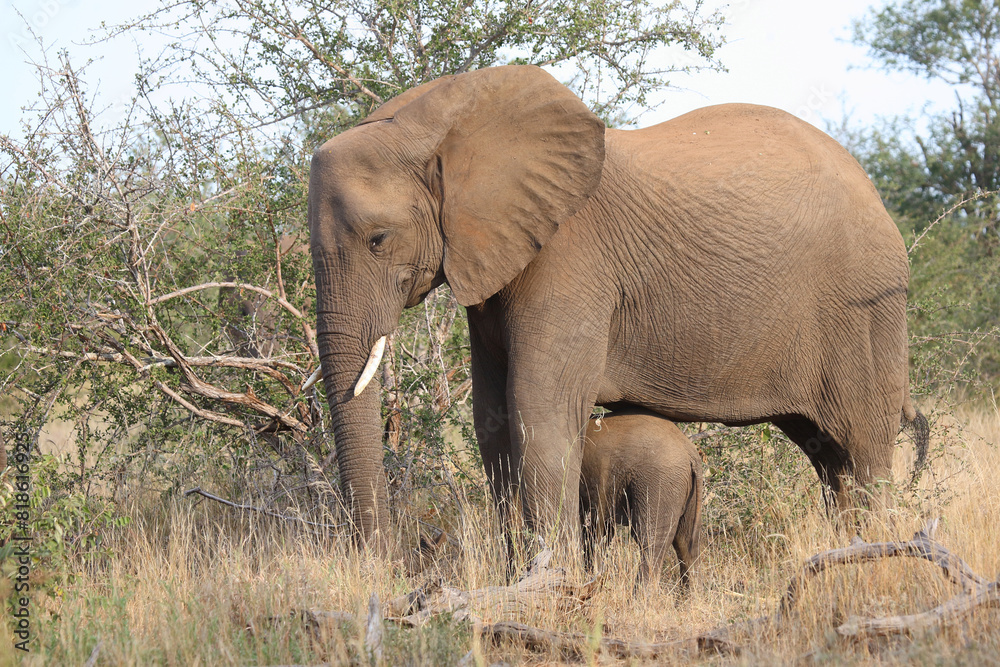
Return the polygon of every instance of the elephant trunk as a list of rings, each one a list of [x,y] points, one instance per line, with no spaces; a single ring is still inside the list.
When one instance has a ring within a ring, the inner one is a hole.
[[[332,427],[340,475],[342,493],[357,535],[363,544],[375,548],[386,555],[389,551],[390,526],[386,482],[383,465],[380,399],[380,385],[376,376],[364,391],[355,396],[354,392],[370,351],[360,337],[324,331],[322,326],[318,336],[325,386],[331,412]]]

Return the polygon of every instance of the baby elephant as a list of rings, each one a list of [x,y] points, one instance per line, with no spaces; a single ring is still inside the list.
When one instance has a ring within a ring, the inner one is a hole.
[[[690,568],[700,551],[701,508],[703,484],[701,459],[694,445],[671,421],[655,414],[630,408],[590,420],[584,450],[580,486],[580,508],[584,542],[584,553],[588,567],[592,566],[595,543],[608,541],[615,523],[628,525],[641,550],[638,583],[654,584],[658,582],[667,548],[672,543],[679,559],[682,590],[687,588]]]

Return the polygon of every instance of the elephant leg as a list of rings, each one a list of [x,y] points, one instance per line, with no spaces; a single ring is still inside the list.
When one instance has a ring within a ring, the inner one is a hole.
[[[847,451],[828,433],[819,427],[812,421],[803,417],[789,417],[774,422],[809,458],[817,473],[823,486],[824,501],[829,513],[835,508],[850,469],[850,463]]]
[[[612,481],[602,479],[598,475],[589,480],[585,475],[581,480],[579,501],[580,505],[581,533],[585,568],[589,571],[594,571],[596,558],[599,552],[605,552],[614,534],[617,512],[620,505],[623,510],[626,504],[624,500],[617,504]],[[612,484],[610,488],[604,485],[608,483]]]
[[[537,406],[528,406],[519,401],[514,407],[512,425],[512,440],[517,443],[522,454],[519,478],[522,507],[528,528],[543,538],[548,545],[579,543],[579,482],[582,458],[582,433],[593,404],[588,403],[575,409],[578,414],[552,418],[550,412]]]
[[[821,479],[828,488],[827,508],[845,510],[872,505],[871,485],[890,476],[893,450],[906,389],[906,357],[904,286],[877,298],[879,312],[864,307],[825,316],[842,327],[824,343],[824,368],[816,379],[818,403],[809,408],[809,419],[798,416],[777,424],[808,454]]]
[[[666,480],[661,477],[657,479],[644,480],[640,474],[627,493],[630,505],[629,512],[632,535],[640,547],[641,557],[636,586],[655,588],[659,583],[666,554],[675,538],[678,521],[683,502],[678,502],[677,496],[687,487],[686,480]]]
[[[506,541],[509,575],[513,575],[513,564],[514,548],[511,512],[518,484],[517,475],[517,462],[521,459],[512,446],[507,399],[507,366],[502,353],[488,347],[484,342],[478,327],[470,317],[471,369],[473,385],[473,417],[477,440],[490,488],[491,494]]]
[[[869,507],[877,507],[886,500],[884,494],[876,488],[879,482],[891,479],[892,457],[895,441],[899,428],[898,407],[881,417],[873,416],[868,421],[848,430],[848,435],[842,439],[849,451],[851,476],[846,485],[842,485],[837,497],[837,505],[842,510],[860,506]]]
[[[553,368],[552,356],[541,359],[532,354],[515,364],[512,356],[508,401],[511,411],[511,437],[515,450],[521,453],[519,481],[522,506],[528,527],[550,544],[579,545],[579,486],[585,431],[596,397],[597,381],[603,371],[603,352],[606,346],[594,345],[602,354],[598,357],[593,350],[575,350],[570,345],[555,357],[571,368]]]
[[[859,498],[855,494],[867,486],[887,477],[891,471],[891,444],[895,436],[893,420],[887,418],[867,428],[852,426],[822,428],[812,421],[801,416],[774,421],[777,426],[808,455],[824,486],[824,498],[828,511],[836,509],[845,510],[858,506],[859,499],[864,506],[867,502],[865,495]]]

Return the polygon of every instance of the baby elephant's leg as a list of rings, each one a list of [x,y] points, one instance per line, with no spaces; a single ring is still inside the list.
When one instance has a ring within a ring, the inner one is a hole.
[[[700,542],[702,487],[701,461],[697,450],[687,437],[672,423],[665,419],[649,417],[642,424],[642,432],[636,431],[636,442],[644,445],[645,452],[641,456],[642,463],[635,466],[633,484],[630,490],[635,511],[632,517],[634,533],[642,550],[639,580],[647,585],[658,580],[667,551],[672,543],[679,559],[682,591],[688,588],[691,568],[700,553]]]
[[[630,498],[632,533],[640,548],[641,554],[637,584],[648,587],[655,587],[660,580],[664,560],[672,542],[674,542],[683,503],[681,493],[686,490],[677,488],[676,479],[664,476],[662,470],[654,469],[637,474],[629,494]]]
[[[690,471],[690,489],[673,541],[673,546],[678,557],[682,590],[686,592],[690,585],[690,570],[700,554],[701,514],[701,507],[703,495],[702,480],[699,462],[692,461]]]
[[[585,570],[593,572],[595,565],[595,554],[597,549],[605,545],[608,539],[608,534],[605,515],[607,511],[604,507],[599,489],[587,486],[587,481],[583,479],[581,483],[580,504],[581,536]]]

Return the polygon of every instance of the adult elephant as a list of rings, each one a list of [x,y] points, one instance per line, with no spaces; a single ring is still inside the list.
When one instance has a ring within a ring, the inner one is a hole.
[[[356,127],[326,142],[313,156],[309,196],[311,246],[317,281],[318,337],[344,491],[361,534],[367,538],[388,525],[378,390],[362,391],[377,367],[381,340],[396,327],[403,309],[420,303],[430,290],[446,281],[469,314],[475,427],[494,497],[503,511],[517,486],[528,523],[541,530],[577,517],[581,440],[594,405],[632,404],[680,421],[711,421],[734,425],[773,422],[803,449],[840,503],[847,504],[848,487],[888,476],[901,416],[915,418],[909,397],[905,314],[908,266],[904,242],[864,172],[845,150],[822,132],[777,109],[746,105],[712,106],[642,130],[610,131],[574,94],[538,67],[509,65],[434,80],[390,100]]]

